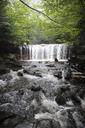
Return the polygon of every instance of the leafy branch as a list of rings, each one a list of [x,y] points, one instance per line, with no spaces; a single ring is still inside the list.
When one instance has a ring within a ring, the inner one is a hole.
[[[36,12],[39,12],[37,13],[41,14],[46,17],[50,20],[56,23],[57,23],[57,22],[47,15],[41,11],[34,8],[29,5],[29,4],[22,0],[19,1],[21,2],[29,8]]]

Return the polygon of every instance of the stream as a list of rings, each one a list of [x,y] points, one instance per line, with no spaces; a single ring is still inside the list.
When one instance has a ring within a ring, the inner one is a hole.
[[[10,70],[10,73],[5,74],[0,76],[0,128],[52,128],[85,128],[85,92],[83,86],[84,85],[80,83],[76,84],[72,83],[70,79],[66,80],[64,77],[64,73],[63,73],[66,62],[30,62],[22,61],[22,69],[17,71]]]
[[[69,52],[68,47],[63,44],[57,44],[35,45],[28,45],[24,44],[24,46],[20,46],[20,62],[23,68],[15,70],[11,69],[9,70],[11,71],[0,75],[0,128],[54,128],[85,128],[85,89],[84,84],[85,82],[81,81],[79,81],[80,76],[78,77],[74,69],[72,69],[68,61],[69,56]]]

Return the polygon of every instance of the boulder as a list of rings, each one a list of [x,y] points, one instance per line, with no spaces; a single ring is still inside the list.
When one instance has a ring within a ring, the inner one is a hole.
[[[22,72],[18,72],[17,75],[19,76],[23,76],[23,73]]]
[[[62,72],[60,71],[58,71],[54,73],[54,76],[60,79],[62,78]]]
[[[34,72],[34,75],[40,77],[42,77],[42,74],[39,72]]]
[[[0,71],[0,75],[2,75],[10,72],[10,69],[5,67],[3,69],[1,66]]]
[[[81,105],[81,100],[74,94],[75,95],[71,95],[71,99],[74,105],[76,106]]]
[[[31,91],[36,91],[34,92],[39,91],[43,89],[39,86],[32,86],[31,89]]]
[[[24,90],[22,89],[21,88],[18,92],[18,95],[23,95],[24,94]]]
[[[38,69],[26,68],[28,69],[24,69],[23,72],[27,74],[33,75],[38,77],[42,77],[42,75],[41,71],[38,70]]]
[[[11,113],[7,112],[0,112],[0,128],[13,128],[18,124],[23,121],[23,118]]]
[[[58,60],[59,59],[55,58],[55,62],[58,62]]]
[[[10,73],[7,73],[0,76],[0,78],[1,80],[6,81],[10,81],[12,79],[12,75],[11,77]]]
[[[55,101],[60,105],[65,105],[66,104],[66,100],[64,96],[60,95],[58,95],[57,97],[56,95]]]
[[[3,58],[3,60],[0,60],[0,74],[4,74],[9,72],[10,70],[11,69],[16,71],[23,68],[22,67],[22,66],[18,60],[11,60],[8,58]]]
[[[69,80],[71,79],[72,74],[71,69],[69,63],[66,63],[64,66],[63,72],[62,76],[63,74],[64,79]]]
[[[7,63],[6,61],[6,66],[9,67],[9,68],[14,70],[15,71],[20,70],[18,69],[22,69],[22,65],[17,61],[8,61]]]

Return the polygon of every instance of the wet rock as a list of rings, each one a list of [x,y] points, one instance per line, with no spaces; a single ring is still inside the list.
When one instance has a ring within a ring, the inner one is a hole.
[[[52,124],[53,125],[50,120],[49,122],[48,120],[46,121],[44,120],[39,123],[40,128],[44,128],[42,127],[47,128],[51,128]]]
[[[33,123],[29,123],[28,121],[25,121],[21,123],[16,126],[15,128],[33,128]]]
[[[49,67],[55,67],[55,64],[53,63],[47,63],[46,66]]]
[[[71,95],[71,99],[74,105],[77,106],[81,105],[81,100],[74,94],[75,95]]]
[[[30,113],[29,107],[31,102],[33,98],[33,94],[32,91],[22,88],[23,89],[16,90],[18,91],[13,91],[5,93],[1,95],[0,96],[0,110],[2,111],[6,111],[10,113],[14,113],[20,116],[24,117],[28,117],[29,119],[29,115],[31,119],[31,116],[32,112]]]
[[[4,74],[0,76],[0,79],[4,81],[10,81],[12,79],[12,75],[11,77],[10,73],[6,73],[8,74]]]
[[[0,112],[0,128],[14,128],[15,126],[23,121],[23,118],[20,117],[14,114],[6,112]]]
[[[81,88],[83,89],[80,89],[79,94],[79,95],[83,100],[85,97],[85,88]]]
[[[58,95],[55,99],[56,102],[60,105],[65,105],[66,104],[66,100],[64,96],[60,95]]]
[[[17,75],[19,76],[23,76],[23,73],[22,72],[18,72]]]
[[[7,62],[6,63],[6,64],[9,68],[14,70],[15,71],[20,70],[18,69],[22,69],[22,65],[17,61],[9,61]]]
[[[27,68],[23,69],[23,72],[27,74],[34,75],[35,74],[35,70],[30,68]]]
[[[81,113],[78,111],[74,111],[72,115],[73,115],[73,118],[76,124],[76,127],[79,128],[84,128],[85,126],[85,117],[83,117]]]
[[[29,79],[25,77],[21,77],[15,76],[14,77],[9,83],[8,81],[8,85],[6,89],[8,90],[9,88],[9,91],[13,89],[14,90],[18,90],[24,87],[25,89],[26,87],[29,88]]]
[[[33,65],[30,67],[35,68],[37,67],[37,65]]]
[[[34,72],[33,76],[34,75],[40,77],[42,77],[42,74],[39,72]]]
[[[24,94],[24,90],[22,89],[21,88],[18,92],[18,95],[23,95]]]
[[[34,69],[30,68],[28,69],[24,69],[23,72],[27,74],[33,75],[38,77],[42,77],[42,75],[41,71],[37,70],[39,69]]]
[[[55,86],[54,88],[55,96],[61,95],[67,92],[70,92],[70,86],[68,85],[64,85],[62,86]]]
[[[17,71],[18,70],[22,68],[22,66],[18,60],[12,59],[12,60],[9,58],[4,58],[4,59],[0,61],[0,65],[1,63],[0,68],[0,69],[2,73],[8,73],[10,69]]]
[[[11,103],[11,95],[9,94],[3,94],[5,95],[0,95],[0,105],[4,104],[5,103]]]
[[[59,59],[55,58],[55,62],[58,62],[58,60]]]
[[[61,90],[63,94],[65,91],[70,91],[70,86],[68,85],[67,86],[63,86],[62,85]]]
[[[24,68],[23,73],[27,73],[28,75],[28,71],[25,69]]]
[[[0,80],[0,87],[5,87],[6,83],[6,81]]]
[[[64,65],[63,74],[64,79],[69,80],[71,79],[72,75],[71,69],[69,63],[67,63]]]
[[[61,128],[59,121],[52,120],[54,121],[52,121],[53,127],[54,128]]]
[[[6,74],[10,72],[10,69],[8,68],[0,68],[0,75]]]
[[[37,86],[32,86],[31,89],[31,91],[36,91],[34,92],[39,91],[43,89],[39,86],[35,87]]]
[[[11,113],[0,111],[0,124],[5,120],[11,117],[12,116],[14,115]]]
[[[70,68],[65,71],[65,76],[64,76],[66,80],[70,80],[72,75],[71,70]]]
[[[56,118],[55,115],[56,114],[51,114],[47,112],[48,113],[41,113],[35,114],[35,119],[37,120],[36,125],[36,126],[40,126],[40,128],[44,128],[42,127],[49,128],[57,128],[55,127],[60,128],[61,128],[60,124],[57,119],[53,119]]]
[[[61,128],[77,128],[74,120],[71,113],[72,110],[68,109],[66,110],[58,111],[57,113],[57,117],[59,120],[59,121]]]
[[[54,76],[60,79],[62,78],[62,72],[60,71],[58,71],[54,73]]]
[[[71,90],[69,85],[65,86],[67,85],[62,85],[64,86],[59,86],[54,88],[55,90],[54,89],[55,93],[55,97],[56,95],[55,101],[60,105],[65,105],[69,98],[71,93]]]

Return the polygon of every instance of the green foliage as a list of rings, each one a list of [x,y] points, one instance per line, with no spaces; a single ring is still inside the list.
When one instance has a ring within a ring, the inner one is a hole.
[[[41,1],[41,5],[32,3],[32,7],[37,8],[42,10],[45,14],[53,19],[53,21],[46,17],[36,12],[35,12],[27,7],[18,0],[14,0],[12,3],[5,7],[7,17],[9,17],[9,22],[11,25],[11,33],[14,38],[13,39],[14,42],[23,43],[23,42],[32,43],[47,43],[45,42],[52,43],[78,43],[81,41],[79,40],[84,40],[85,35],[84,31],[85,29],[85,25],[84,20],[85,22],[84,16],[85,18],[84,9],[84,4],[85,6],[84,0],[43,0]],[[30,4],[31,0],[28,0],[28,4]],[[83,32],[83,36],[82,38],[82,34]],[[2,10],[3,12],[3,9]]]
[[[16,1],[13,3],[8,5],[7,8],[7,13],[6,11],[8,18],[9,16],[9,21],[11,25],[11,30],[13,31],[11,31],[14,38],[15,43],[16,42],[19,42],[26,41],[27,37],[28,35],[29,37],[28,32],[28,26],[29,28],[28,24],[29,20],[28,15],[29,17],[29,12],[28,8],[24,7],[24,5],[18,1]]]
[[[1,0],[0,2],[0,45],[3,45],[1,43],[4,42],[2,43],[9,42],[11,38],[11,36],[10,25],[8,21],[8,17],[6,15],[6,7],[8,3],[8,1],[6,0]]]
[[[40,19],[39,14],[35,13],[35,12],[28,8],[24,5],[18,0],[14,0],[16,1],[12,2],[12,4],[9,4],[6,9],[7,9],[6,13],[10,20],[9,21],[11,25],[12,34],[14,38],[15,39],[13,39],[15,43],[17,43],[21,44],[25,42],[30,43],[37,43],[44,39],[45,38],[44,33],[42,30],[43,26],[43,24],[41,18]],[[35,6],[34,4],[33,6]]]
[[[74,43],[78,41],[77,38],[77,37],[79,33],[79,27],[78,29],[77,25],[81,17],[80,14],[80,9],[81,7],[78,1],[78,0],[73,1],[73,0],[72,1],[68,0],[43,0],[43,2],[45,9],[45,13],[51,17],[57,22],[55,23],[50,22],[48,27],[48,31],[51,37],[51,35],[52,35],[57,43]]]

